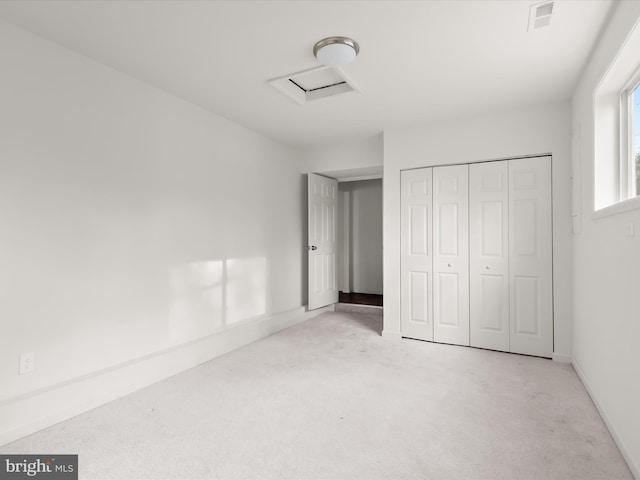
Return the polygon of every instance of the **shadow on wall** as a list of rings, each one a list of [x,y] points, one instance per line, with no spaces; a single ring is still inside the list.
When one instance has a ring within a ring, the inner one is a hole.
[[[169,338],[172,343],[180,343],[191,340],[223,330],[232,325],[266,314],[266,259],[262,257],[254,258],[201,261],[178,265],[171,269],[170,278],[171,300],[169,318]]]

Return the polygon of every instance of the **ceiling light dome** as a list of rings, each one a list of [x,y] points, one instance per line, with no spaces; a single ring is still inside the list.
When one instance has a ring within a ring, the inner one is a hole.
[[[313,50],[314,55],[323,65],[345,65],[351,63],[356,57],[359,52],[359,46],[357,42],[347,37],[336,36],[323,39],[315,44]]]

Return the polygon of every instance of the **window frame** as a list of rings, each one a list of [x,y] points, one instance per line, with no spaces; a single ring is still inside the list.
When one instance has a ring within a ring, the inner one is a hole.
[[[594,87],[592,94],[593,106],[593,152],[592,205],[591,218],[601,218],[625,212],[640,210],[640,195],[629,196],[630,188],[629,182],[631,178],[630,172],[635,166],[629,163],[630,142],[629,130],[632,126],[628,120],[629,107],[628,96],[629,89],[637,84],[634,80],[640,81],[640,67],[637,54],[640,49],[640,18],[633,23],[630,31],[608,63],[600,72],[601,77]],[[635,121],[640,123],[640,117]],[[625,90],[627,95],[622,96]]]
[[[636,174],[634,150],[634,126],[640,119],[634,119],[634,110],[633,101],[634,93],[640,86],[640,67],[634,73],[630,79],[624,86],[620,94],[620,201],[628,200],[637,197],[640,193],[637,189],[636,184]]]

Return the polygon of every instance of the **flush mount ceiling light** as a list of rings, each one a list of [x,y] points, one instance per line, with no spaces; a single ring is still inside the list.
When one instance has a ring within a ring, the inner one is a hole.
[[[359,52],[359,46],[357,42],[347,37],[336,36],[323,39],[314,45],[313,52],[314,56],[324,65],[345,65],[351,63],[356,57]]]

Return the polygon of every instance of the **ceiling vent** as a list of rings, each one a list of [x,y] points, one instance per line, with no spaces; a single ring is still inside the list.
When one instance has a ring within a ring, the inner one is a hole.
[[[554,2],[545,2],[543,3],[535,4],[530,6],[529,20],[528,31],[544,27],[549,26],[554,7]]]
[[[322,66],[284,76],[269,80],[269,84],[297,103],[303,105],[308,102],[332,96],[355,91],[360,91],[349,77],[340,69],[336,67]]]

